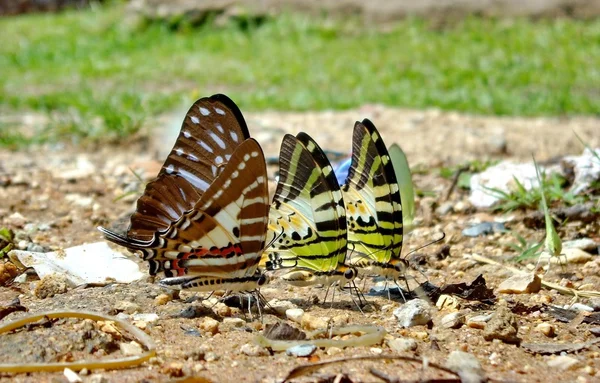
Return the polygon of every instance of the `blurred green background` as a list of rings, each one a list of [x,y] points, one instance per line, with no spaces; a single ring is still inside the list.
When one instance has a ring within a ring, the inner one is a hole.
[[[224,24],[208,20],[199,26],[161,22],[147,23],[133,22],[125,17],[125,4],[113,1],[106,4],[49,14],[31,14],[0,18],[0,71],[0,113],[5,117],[0,123],[0,146],[15,147],[30,143],[69,139],[114,140],[134,134],[147,120],[180,105],[188,105],[200,96],[223,92],[235,100],[243,110],[314,110],[351,108],[367,103],[377,103],[406,108],[438,108],[478,114],[535,116],[600,115],[600,20],[548,19],[496,19],[472,17],[442,26],[421,19],[409,18],[379,28],[352,17],[332,18],[289,13],[261,21],[237,19]],[[13,121],[15,116],[40,113],[49,117],[32,132],[22,132]]]

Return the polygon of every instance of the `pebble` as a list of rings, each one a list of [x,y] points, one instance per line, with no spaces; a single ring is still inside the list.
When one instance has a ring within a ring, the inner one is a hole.
[[[299,345],[293,346],[287,349],[286,351],[286,355],[290,356],[301,357],[307,357],[311,355],[315,352],[317,348],[315,345],[311,344],[301,344]]]
[[[446,315],[441,319],[441,323],[440,323],[443,328],[453,329],[457,329],[461,327],[465,324],[465,317],[462,313],[458,312],[454,312]]]
[[[565,241],[561,244],[563,249],[575,248],[589,252],[597,252],[600,244],[595,242],[592,238],[581,238],[575,240]]]
[[[86,383],[106,383],[109,381],[101,374],[92,374],[86,379]]]
[[[200,330],[205,333],[216,334],[219,332],[219,323],[218,321],[214,319],[209,317],[205,317],[202,321],[199,326]]]
[[[19,212],[15,212],[5,218],[5,223],[10,226],[21,228],[27,223],[27,219],[21,214]]]
[[[456,372],[463,383],[480,383],[485,381],[485,377],[484,372],[478,359],[472,354],[460,351],[452,351],[449,356],[445,364],[448,368]]]
[[[435,210],[436,215],[440,216],[444,216],[448,214],[453,212],[454,203],[448,201],[443,203],[439,206]]]
[[[244,326],[246,322],[244,320],[240,318],[235,318],[229,317],[223,319],[223,324],[225,324],[229,325],[233,327],[242,327]]]
[[[486,327],[486,323],[491,320],[492,316],[492,314],[489,314],[485,315],[478,315],[471,317],[467,319],[466,324],[469,328],[483,329]]]
[[[294,309],[298,308],[295,304],[290,301],[286,300],[272,299],[267,303],[267,307],[271,307],[274,310],[280,315],[283,315],[287,313],[287,310]]]
[[[0,263],[0,286],[4,286],[8,281],[14,278],[18,275],[18,270],[15,265],[9,262],[5,263]]]
[[[167,294],[161,294],[157,296],[156,296],[154,300],[154,304],[158,306],[164,305],[168,303],[168,302],[172,300],[172,296]]]
[[[40,299],[43,299],[55,296],[55,295],[60,294],[66,293],[70,284],[66,276],[62,274],[50,274],[41,278],[41,279],[36,285],[33,291],[34,296]]]
[[[148,323],[152,323],[158,321],[159,317],[157,314],[153,313],[137,313],[132,315],[132,320],[137,321],[143,321]]]
[[[485,327],[483,336],[485,340],[490,341],[497,339],[507,343],[517,343],[521,340],[517,337],[518,331],[518,325],[514,316],[510,310],[504,306],[500,306],[492,315],[492,317]]]
[[[506,231],[504,224],[499,222],[483,222],[462,230],[462,235],[468,237],[475,237],[497,233]]]
[[[582,264],[592,260],[594,256],[580,249],[576,248],[563,249],[563,250],[560,256],[551,256],[547,251],[543,251],[539,257],[539,263],[544,265],[548,263],[548,259],[550,256],[550,263],[553,264],[558,264],[558,265],[566,263],[575,264]]]
[[[128,343],[120,343],[119,348],[120,346],[120,351],[124,354],[122,355],[129,356],[138,355],[143,353],[142,347],[136,342],[132,341]]]
[[[445,294],[441,294],[443,295],[440,295],[436,303],[436,307],[441,310],[442,309],[446,309],[455,310],[460,308],[460,304],[459,300],[455,297],[450,295]]]
[[[432,321],[431,312],[431,306],[425,300],[419,299],[415,299],[410,301],[393,311],[393,315],[397,318],[399,326],[406,328],[418,325],[425,325]]]
[[[565,355],[560,355],[548,361],[547,364],[549,367],[558,369],[564,371],[569,370],[573,370],[579,367],[581,363],[578,359]]]
[[[303,315],[304,315],[304,310],[303,310],[299,308],[294,308],[290,309],[287,309],[285,312],[286,317],[290,320],[297,323],[301,323]]]
[[[498,293],[513,294],[527,294],[536,293],[540,291],[541,287],[541,279],[537,274],[533,273],[529,273],[527,274],[518,274],[511,277],[505,280],[498,286],[497,291]]]
[[[220,359],[220,356],[214,352],[212,351],[207,351],[204,356],[204,360],[207,362],[212,362],[216,361]]]
[[[343,352],[344,351],[340,348],[336,347],[329,347],[326,352],[326,354],[330,356],[337,355]]]
[[[213,306],[213,311],[218,315],[221,317],[228,317],[232,316],[232,308],[221,302],[219,302]]]
[[[563,307],[566,309],[577,310],[575,311],[593,312],[594,310],[594,308],[590,306],[577,302],[577,303],[566,305]]]
[[[184,364],[181,362],[171,362],[170,364],[164,365],[160,368],[160,372],[164,374],[168,375],[172,377],[180,377],[184,376],[184,374],[183,370]]]
[[[413,351],[417,350],[418,345],[414,339],[408,338],[393,338],[395,339],[388,340],[387,343],[391,350],[401,353],[409,351]]]
[[[128,314],[133,314],[136,312],[140,311],[141,309],[139,305],[133,302],[127,301],[120,301],[115,304],[114,309],[118,312],[124,312]]]
[[[535,331],[539,332],[543,334],[548,337],[552,337],[556,336],[555,327],[552,325],[548,323],[540,323],[535,327]]]
[[[83,382],[82,378],[75,372],[72,370],[68,368],[65,368],[63,372],[63,374],[69,383],[78,383]]]
[[[328,327],[328,321],[323,318],[314,316],[310,314],[306,313],[301,317],[301,327],[307,330],[311,330],[324,329]]]
[[[251,356],[268,356],[270,355],[267,349],[258,345],[254,344],[246,343],[240,347],[240,352],[246,355]]]

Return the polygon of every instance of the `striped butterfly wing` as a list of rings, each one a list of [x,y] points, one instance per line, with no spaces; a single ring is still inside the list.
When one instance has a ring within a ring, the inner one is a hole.
[[[237,147],[250,136],[241,112],[234,102],[225,95],[218,94],[197,100],[188,111],[182,124],[181,130],[174,146],[162,167],[157,178],[147,184],[143,195],[138,199],[136,210],[130,219],[130,226],[127,232],[127,237],[142,240],[150,240],[156,231],[164,231],[185,212],[192,208],[222,171]]]
[[[268,270],[283,268],[301,268],[324,272],[334,271],[339,263],[344,263],[347,246],[345,210],[341,192],[330,163],[321,149],[314,140],[304,133],[300,133],[295,137],[289,134],[284,137],[281,147],[279,164],[280,168],[280,176],[269,214],[269,227],[270,235],[276,238],[272,245],[264,252],[262,261]]]
[[[155,232],[153,238],[148,241],[129,239],[128,247],[142,252],[150,264],[150,272],[153,276],[162,270],[167,277],[189,275],[239,277],[253,275],[256,271],[265,242],[268,220],[268,210],[269,206],[266,164],[262,150],[256,141],[250,138],[244,141],[234,152],[220,174],[205,191],[200,200],[189,210],[162,232]],[[105,230],[108,240],[113,240]],[[180,176],[175,176],[175,180],[180,180]]]
[[[379,263],[386,264],[392,260],[400,258],[402,246],[402,208],[398,185],[392,163],[384,143],[376,128],[369,120],[365,119],[362,123],[356,121],[353,134],[352,161],[346,181],[342,188],[347,211],[348,229],[348,246],[353,258],[352,263],[360,266],[371,260]]]

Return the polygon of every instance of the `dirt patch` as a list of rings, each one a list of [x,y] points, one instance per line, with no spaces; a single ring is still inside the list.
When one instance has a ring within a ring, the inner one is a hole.
[[[373,324],[385,327],[388,334],[382,345],[343,349],[319,349],[311,357],[301,358],[281,353],[253,353],[250,345],[258,331],[281,320],[297,328],[301,325],[269,311],[261,321],[248,317],[246,310],[202,301],[207,297],[183,292],[180,297],[169,296],[151,280],[122,285],[70,289],[66,293],[39,300],[33,293],[39,279],[30,275],[26,281],[0,288],[0,306],[8,306],[16,297],[31,313],[57,309],[84,309],[120,316],[133,323],[135,313],[158,314],[158,320],[138,323],[158,344],[158,357],[140,367],[116,371],[91,371],[111,382],[166,381],[177,377],[196,375],[217,381],[230,381],[234,372],[239,382],[275,382],[297,365],[345,356],[390,354],[421,357],[444,366],[451,351],[467,352],[477,359],[486,375],[498,380],[531,382],[555,381],[558,373],[563,381],[593,381],[600,368],[600,348],[593,343],[568,356],[576,362],[557,360],[556,356],[535,354],[518,344],[484,340],[485,317],[497,313],[494,325],[500,333],[504,320],[522,343],[582,344],[593,340],[597,325],[583,312],[563,322],[550,312],[547,305],[567,305],[573,298],[548,290],[522,295],[496,294],[498,299],[493,305],[461,299],[440,309],[432,309],[432,324],[401,329],[393,312],[404,305],[399,296],[376,292],[366,297],[371,305],[361,314],[347,294],[337,293],[334,303],[322,304],[325,290],[289,288],[277,281],[261,290],[266,299],[286,300],[318,319],[338,324]],[[414,175],[417,189],[432,191],[435,196],[417,199],[417,215],[421,223],[406,240],[404,254],[435,239],[444,230],[447,239],[409,256],[424,272],[412,272],[411,288],[426,278],[434,285],[472,281],[482,273],[489,288],[495,288],[511,274],[497,266],[483,265],[463,256],[478,253],[502,262],[515,255],[506,244],[517,241],[509,231],[473,238],[462,236],[461,231],[472,224],[500,217],[469,208],[464,190],[451,194],[452,212],[444,213],[435,210],[451,183],[430,168],[492,157],[529,160],[532,151],[541,160],[583,150],[571,131],[575,130],[593,146],[600,145],[596,132],[600,121],[594,118],[542,119],[476,117],[436,111],[411,111],[372,106],[350,111],[313,113],[248,113],[247,118],[252,135],[263,145],[267,155],[275,157],[283,134],[306,130],[325,148],[349,153],[352,122],[369,116],[380,129],[387,144],[398,142],[408,153],[409,161],[425,170]],[[93,151],[67,147],[39,148],[18,152],[0,152],[0,225],[15,230],[18,247],[41,251],[102,240],[97,225],[109,226],[129,213],[137,195],[115,198],[140,190],[140,183],[128,168],[145,169],[145,179],[152,176],[162,155],[156,153],[171,147],[158,137],[152,151],[145,145],[103,147]],[[70,352],[72,358],[120,355],[113,338],[104,337],[101,327],[80,321],[63,320],[46,327],[1,336],[0,353],[2,361],[56,360]],[[343,372],[354,381],[377,381],[369,372],[372,367],[388,376],[414,380],[450,377],[438,370],[404,362],[358,362],[324,368],[319,375],[294,381],[319,381]],[[585,290],[600,290],[598,255],[591,249],[593,259],[587,263],[553,267],[544,279],[575,287],[586,285]],[[599,242],[598,224],[572,221],[558,229],[563,240],[587,237]],[[543,232],[525,227],[523,220],[525,213],[517,212],[506,218],[506,227],[533,241],[543,239]],[[25,375],[0,374],[0,382],[64,381],[61,372]],[[448,314],[454,314],[470,323],[455,329],[444,326]],[[27,314],[19,310],[0,320],[1,324]],[[595,309],[600,305],[591,298],[578,301]],[[366,293],[377,285],[371,279],[364,281]],[[93,375],[83,375],[84,382],[99,378]],[[138,261],[144,271],[147,265]]]

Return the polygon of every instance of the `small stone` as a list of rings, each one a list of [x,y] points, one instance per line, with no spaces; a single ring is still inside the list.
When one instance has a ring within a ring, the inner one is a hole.
[[[172,300],[172,296],[171,296],[167,294],[161,294],[157,296],[156,296],[154,300],[154,304],[158,306],[164,305],[168,303],[168,302]]]
[[[563,249],[575,248],[589,252],[597,252],[599,246],[600,248],[600,243],[596,243],[593,239],[589,238],[581,238],[575,240],[565,241],[561,244]]]
[[[560,355],[550,360],[546,363],[549,367],[558,369],[563,371],[570,370],[574,370],[578,368],[582,363],[577,359],[569,356],[564,355]]]
[[[243,319],[239,318],[233,318],[229,317],[223,319],[223,324],[229,325],[233,327],[243,327],[245,324],[246,323]]]
[[[330,356],[337,355],[343,352],[344,351],[340,348],[336,347],[329,347],[326,352],[326,354]]]
[[[118,329],[113,321],[108,321],[104,322],[98,322],[101,331],[107,334],[110,334],[114,339],[118,340],[122,338],[122,334],[121,333]]]
[[[101,374],[92,374],[86,379],[86,383],[106,383],[109,381]]]
[[[15,265],[9,262],[5,262],[7,263],[0,263],[0,286],[4,286],[6,283],[14,278],[18,275],[18,270]]]
[[[68,280],[65,275],[61,274],[50,274],[41,278],[41,279],[36,285],[33,291],[34,296],[40,299],[43,299],[55,296],[55,295],[60,294],[66,293],[70,284]]]
[[[240,347],[240,352],[246,355],[251,356],[268,356],[270,355],[267,349],[258,345],[246,343]]]
[[[139,305],[133,302],[125,301],[120,301],[115,304],[114,309],[118,312],[124,312],[128,314],[133,314],[136,312],[140,311],[141,309]]]
[[[204,360],[207,362],[212,362],[216,361],[220,359],[220,356],[216,354],[216,353],[212,351],[209,351],[205,353]]]
[[[577,302],[571,305],[566,305],[565,308],[568,309],[580,311],[589,312],[593,312],[594,310],[594,308],[590,306]]]
[[[549,258],[551,264],[558,265],[567,263],[572,264],[583,264],[592,260],[594,256],[580,249],[574,248],[567,249],[563,249],[563,250],[560,256],[552,256],[546,251],[544,251],[540,254],[538,264],[547,264]]]
[[[294,308],[290,309],[287,309],[285,312],[286,317],[290,320],[297,323],[301,323],[302,322],[302,318],[305,312],[302,309],[298,308]]]
[[[535,331],[539,332],[543,334],[548,337],[552,337],[556,336],[555,330],[554,326],[548,323],[540,323],[535,327]]]
[[[296,309],[297,307],[295,304],[287,300],[272,299],[267,303],[267,307],[271,307],[274,310],[280,315],[282,315],[286,314],[287,310],[292,309]]]
[[[213,308],[214,312],[221,317],[230,317],[232,314],[232,308],[221,302],[218,302]]]
[[[128,343],[120,343],[119,348],[120,346],[120,351],[124,354],[122,355],[128,356],[139,355],[143,353],[142,347],[137,342],[133,341],[132,341]]]
[[[492,315],[492,317],[485,327],[483,336],[485,340],[490,341],[497,339],[507,343],[519,343],[520,341],[517,335],[518,333],[518,324],[512,312],[506,306],[500,306]]]
[[[68,368],[65,368],[63,372],[63,374],[69,383],[78,383],[83,382],[83,381],[79,375],[75,372],[72,370]]]
[[[199,326],[200,330],[205,333],[216,334],[219,332],[219,323],[218,321],[214,319],[209,317],[205,317]]]
[[[478,359],[472,354],[460,351],[452,351],[448,357],[445,366],[457,373],[463,383],[480,383],[485,381],[485,377],[484,372]]]
[[[440,295],[436,303],[436,307],[441,310],[442,309],[446,309],[455,310],[459,308],[460,304],[459,300],[455,297],[450,295],[445,294],[441,294],[443,295]]]
[[[397,309],[393,311],[394,316],[396,317],[400,326],[406,328],[418,325],[425,325],[431,322],[432,319],[431,314],[431,306],[425,300],[419,299],[415,299],[406,303]]]
[[[469,237],[475,237],[497,233],[502,232],[506,230],[504,224],[499,222],[483,222],[462,230],[462,235]]]
[[[492,316],[492,314],[489,314],[485,315],[479,315],[471,317],[467,319],[466,324],[469,328],[483,329],[486,327],[486,323],[491,320]]]
[[[511,277],[505,280],[498,286],[497,291],[498,293],[515,294],[525,294],[536,293],[540,291],[541,287],[541,281],[540,277],[536,274],[532,273],[526,274],[518,274]]]
[[[184,376],[184,374],[183,370],[184,364],[180,362],[172,362],[168,364],[161,367],[160,370],[161,373],[168,375],[172,377],[180,377]]]
[[[429,333],[426,331],[416,331],[411,333],[411,336],[415,338],[416,339],[424,341],[428,340],[429,336]]]
[[[408,338],[393,338],[395,339],[388,340],[387,343],[390,348],[391,349],[396,352],[401,353],[409,351],[413,351],[417,350],[418,344],[414,339]]]
[[[314,316],[310,314],[306,313],[302,316],[301,323],[301,327],[307,330],[312,330],[323,329],[327,328],[328,325],[328,321],[323,318]]]
[[[317,348],[315,345],[311,344],[301,344],[299,345],[293,346],[287,349],[286,351],[286,355],[290,356],[301,357],[307,357],[311,355],[315,352]]]
[[[441,323],[440,323],[443,328],[453,329],[457,329],[463,326],[465,322],[465,316],[459,312],[455,312],[446,315],[441,319]]]
[[[443,203],[435,209],[435,213],[439,216],[444,216],[448,214],[453,212],[453,202],[448,201]]]
[[[16,227],[21,228],[27,223],[27,219],[21,214],[19,212],[15,212],[5,218],[5,221],[7,225]]]
[[[381,348],[375,347],[374,347],[370,348],[370,350],[371,354],[375,355],[379,355],[383,353],[383,350]]]

